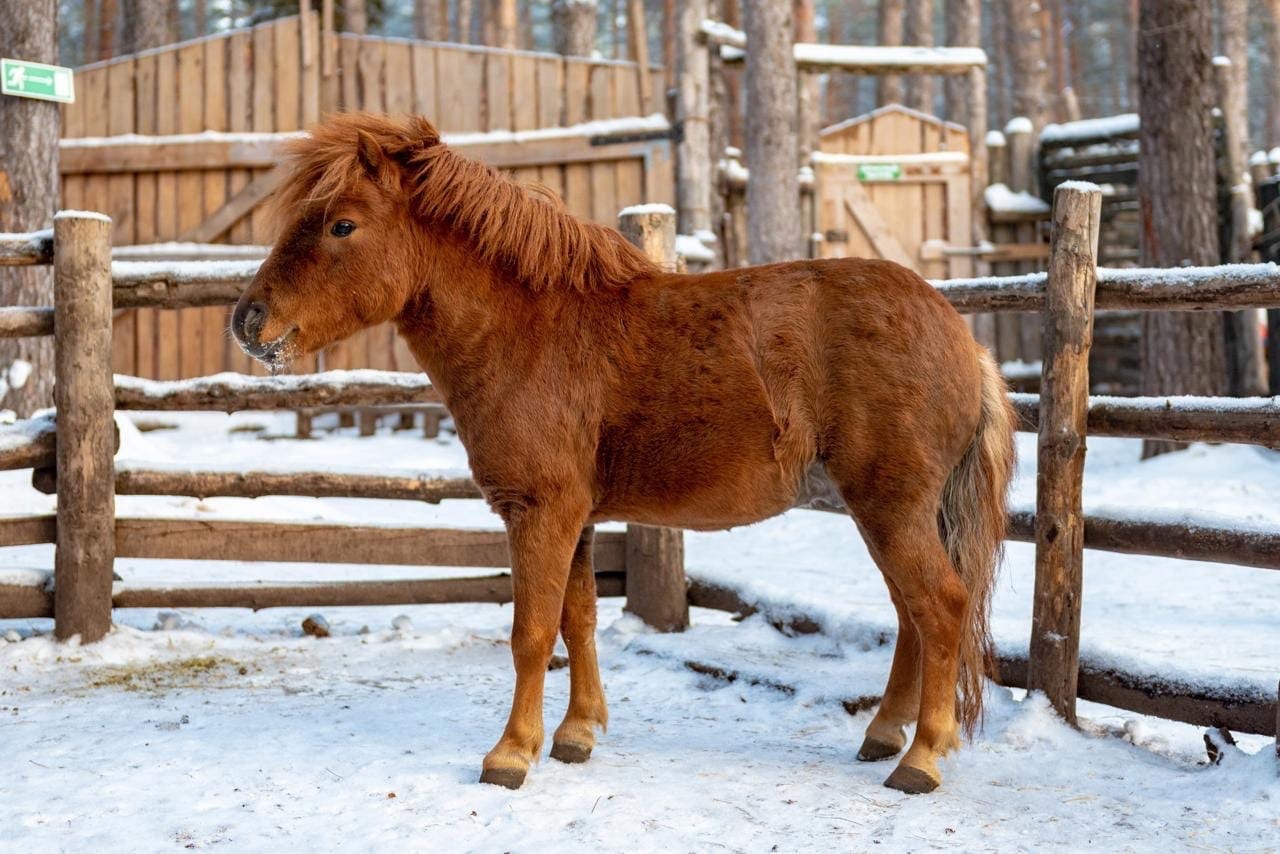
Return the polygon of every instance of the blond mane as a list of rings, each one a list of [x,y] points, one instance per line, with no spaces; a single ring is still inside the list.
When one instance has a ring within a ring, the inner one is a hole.
[[[569,213],[545,191],[532,191],[491,167],[458,154],[441,141],[439,133],[426,119],[362,113],[335,114],[312,128],[308,136],[289,142],[286,149],[290,171],[275,195],[273,221],[283,223],[304,206],[331,204],[362,180],[372,179],[388,192],[405,194],[411,213],[426,224],[446,228],[471,245],[482,261],[535,290],[565,286],[582,292],[619,286],[659,270],[655,264],[614,230],[581,220]]]

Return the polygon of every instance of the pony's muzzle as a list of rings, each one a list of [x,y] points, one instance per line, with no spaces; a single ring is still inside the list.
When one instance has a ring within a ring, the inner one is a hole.
[[[251,349],[259,345],[261,332],[267,316],[267,308],[263,303],[256,301],[246,303],[242,301],[237,305],[232,317],[232,327],[233,333],[239,342],[247,349]]]

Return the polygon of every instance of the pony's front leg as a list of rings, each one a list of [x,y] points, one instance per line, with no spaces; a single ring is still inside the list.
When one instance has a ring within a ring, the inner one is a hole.
[[[512,633],[512,653],[517,677],[510,717],[502,737],[484,759],[480,781],[514,789],[522,785],[531,763],[539,757],[543,741],[543,696],[545,676],[557,633],[571,561],[587,513],[563,506],[533,506],[505,513],[513,568],[514,621]]]
[[[608,716],[596,655],[595,636],[597,617],[597,599],[593,560],[594,529],[589,526],[583,529],[573,556],[561,619],[561,633],[568,651],[570,674],[570,697],[565,717],[555,733],[551,753],[552,758],[569,763],[581,763],[588,759],[594,745],[596,728],[606,728]]]

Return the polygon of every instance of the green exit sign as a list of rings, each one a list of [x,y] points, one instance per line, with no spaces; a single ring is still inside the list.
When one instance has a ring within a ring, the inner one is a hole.
[[[859,164],[857,172],[858,180],[863,182],[872,181],[896,181],[900,179],[902,174],[901,165],[894,163],[871,163],[869,164]]]
[[[0,92],[7,95],[68,103],[74,102],[73,70],[69,68],[5,58],[0,60]]]

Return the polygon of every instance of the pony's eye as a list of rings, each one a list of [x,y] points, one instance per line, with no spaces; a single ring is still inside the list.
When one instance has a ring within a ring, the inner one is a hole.
[[[331,232],[334,236],[341,237],[345,237],[350,235],[354,231],[356,227],[354,223],[348,220],[339,220],[332,225]]]

